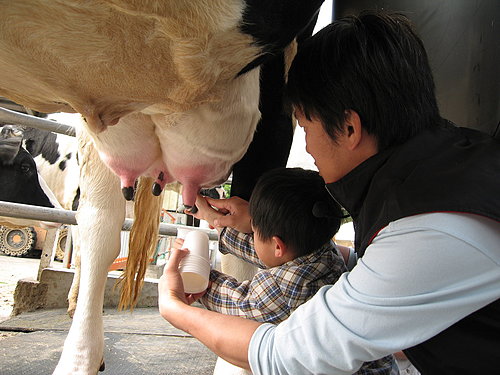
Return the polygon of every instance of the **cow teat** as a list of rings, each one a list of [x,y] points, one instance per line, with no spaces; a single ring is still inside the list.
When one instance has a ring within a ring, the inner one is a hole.
[[[134,198],[134,187],[130,186],[126,187],[124,187],[123,186],[122,191],[124,198],[128,201],[132,201]]]
[[[185,211],[186,211],[191,214],[196,214],[198,211],[198,209],[196,205],[191,206],[189,205],[184,205]]]
[[[162,193],[162,189],[160,184],[156,182],[155,182],[152,187],[152,193],[154,196],[158,196]]]
[[[163,189],[163,185],[165,184],[165,177],[164,172],[160,172],[155,183],[153,183],[152,190],[153,195],[158,196],[162,193]]]

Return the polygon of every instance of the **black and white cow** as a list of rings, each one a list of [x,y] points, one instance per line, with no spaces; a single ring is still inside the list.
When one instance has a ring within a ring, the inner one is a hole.
[[[55,207],[49,199],[44,189],[45,184],[41,181],[36,169],[36,165],[32,157],[24,148],[20,148],[14,159],[9,163],[1,164],[0,171],[0,178],[3,182],[0,185],[0,196],[4,201],[27,204],[48,207]]]
[[[35,128],[26,127],[23,131],[23,145],[28,152],[33,156],[39,172],[55,196],[57,200],[64,209],[71,210],[76,210],[78,206],[79,194],[79,169],[77,157],[77,140],[73,137]]]
[[[79,169],[77,159],[77,143],[74,137],[62,135],[39,129],[12,125],[5,125],[1,127],[0,144],[0,159],[2,179],[0,186],[0,199],[7,201],[49,207],[55,207],[73,210],[77,209],[79,196]]]
[[[22,131],[16,127],[11,125],[6,125],[0,128],[0,200],[10,202],[26,204],[47,207],[57,207],[60,206],[42,176],[38,172],[37,167],[32,155],[22,147]],[[8,218],[2,218],[1,222],[6,225],[25,226],[36,224],[34,221],[24,219]]]

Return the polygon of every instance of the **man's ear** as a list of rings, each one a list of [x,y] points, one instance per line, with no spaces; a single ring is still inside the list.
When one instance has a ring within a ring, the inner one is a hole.
[[[360,143],[362,139],[363,134],[362,133],[362,129],[361,120],[359,116],[356,111],[352,110],[346,110],[345,132],[348,150],[354,150]]]
[[[280,258],[284,256],[288,253],[288,248],[286,244],[282,241],[280,237],[276,236],[273,236],[272,239],[274,247],[275,255],[276,258]]]

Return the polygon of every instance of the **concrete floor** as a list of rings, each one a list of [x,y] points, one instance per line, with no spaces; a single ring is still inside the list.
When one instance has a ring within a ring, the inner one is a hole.
[[[157,375],[161,374],[176,375],[211,375],[215,366],[216,356],[194,338],[174,328],[161,318],[156,308],[139,308],[132,312],[119,312],[114,309],[105,309],[103,315],[105,338],[105,348],[104,357],[106,368],[102,375]],[[0,323],[0,332],[16,332],[16,334],[0,340],[0,374],[5,375],[40,374],[50,374],[56,366],[71,321],[64,308],[54,310],[41,310],[22,314]]]
[[[102,375],[125,375],[129,374],[140,375],[211,375],[215,366],[216,356],[194,338],[174,328],[159,315],[157,307],[135,309],[133,313],[129,311],[119,312],[113,308],[104,309],[103,317],[105,330],[105,360],[106,368]],[[66,308],[49,310],[45,309],[24,313],[14,317],[9,317],[12,310],[14,291],[18,280],[28,278],[36,279],[40,259],[18,258],[0,255],[0,375],[51,374],[57,364],[71,321],[66,312]]]

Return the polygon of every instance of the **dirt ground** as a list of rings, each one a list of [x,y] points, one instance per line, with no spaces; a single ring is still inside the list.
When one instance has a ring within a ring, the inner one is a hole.
[[[18,280],[27,278],[36,279],[40,260],[35,258],[20,258],[7,256],[0,253],[0,322],[8,319],[11,313],[14,302],[14,293]],[[6,332],[0,332],[0,338],[7,334]]]

